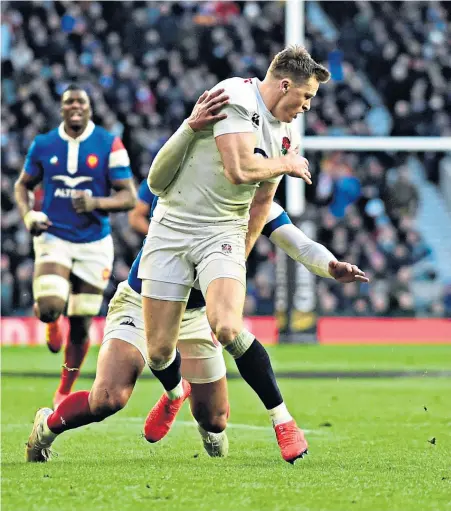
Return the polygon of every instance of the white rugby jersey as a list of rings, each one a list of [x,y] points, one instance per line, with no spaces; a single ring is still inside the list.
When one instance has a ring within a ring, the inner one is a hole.
[[[226,178],[221,157],[215,142],[215,136],[232,133],[254,133],[256,137],[255,153],[268,158],[279,157],[287,153],[288,148],[299,146],[300,137],[291,124],[278,121],[267,109],[260,94],[258,86],[260,82],[257,78],[248,79],[231,78],[217,84],[212,91],[223,87],[230,98],[229,103],[223,110],[229,117],[197,133],[189,147],[182,161],[179,172],[171,185],[160,197],[153,217],[154,221],[193,227],[229,223],[247,227],[249,216],[249,208],[258,184],[234,185]],[[278,182],[282,177],[272,178],[271,182]]]

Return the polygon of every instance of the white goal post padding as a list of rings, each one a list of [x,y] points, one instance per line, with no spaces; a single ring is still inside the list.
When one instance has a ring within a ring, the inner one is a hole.
[[[303,151],[312,151],[376,151],[389,152],[396,151],[417,152],[428,151],[451,152],[451,137],[421,137],[417,136],[407,137],[360,137],[356,136],[342,137],[312,136],[306,136],[302,138]]]

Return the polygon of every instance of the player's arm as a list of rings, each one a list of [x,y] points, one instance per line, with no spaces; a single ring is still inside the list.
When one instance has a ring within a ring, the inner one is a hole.
[[[95,197],[82,193],[72,199],[73,206],[77,213],[87,213],[97,209],[109,212],[127,211],[131,209],[135,206],[137,197],[136,188],[133,181],[129,158],[128,154],[119,137],[115,137],[110,150],[108,166],[108,175],[112,188],[115,192],[113,195],[105,197]]]
[[[256,191],[250,209],[250,216],[248,224],[248,231],[246,237],[246,247],[245,245],[246,258],[248,257],[265,224],[265,220],[269,215],[274,196],[277,189],[278,183],[265,182],[260,185]]]
[[[293,224],[287,213],[278,204],[273,203],[271,207],[270,212],[262,232],[266,236],[293,259],[302,264],[311,272],[319,276],[327,278],[332,278],[342,283],[355,282],[353,281],[365,282],[369,282],[363,271],[356,266],[346,262],[337,261],[336,257],[324,246],[314,241]]]
[[[189,118],[184,121],[180,127],[170,138],[159,151],[153,161],[150,169],[147,182],[150,189],[155,195],[161,195],[172,183],[178,172],[182,161],[190,144],[194,138],[196,132],[210,124],[226,118],[227,114],[217,113],[221,108],[227,104],[229,97],[223,94],[224,89],[219,89],[212,93],[207,91],[202,94],[198,100]]]
[[[47,230],[51,223],[46,214],[42,212],[32,210],[33,206],[34,198],[32,193],[34,189],[42,180],[42,168],[39,162],[38,155],[38,146],[35,140],[30,148],[25,161],[23,169],[14,185],[14,195],[17,206],[25,225],[32,235],[38,235]]]
[[[138,190],[138,199],[135,206],[128,214],[129,223],[132,228],[143,235],[147,235],[149,224],[149,219],[151,206],[154,196],[148,188],[147,180],[144,180],[141,184]]]
[[[295,151],[289,151],[287,155],[276,158],[265,158],[260,154],[254,152],[256,145],[256,139],[250,111],[244,106],[245,100],[239,99],[235,92],[235,100],[222,110],[227,114],[227,119],[217,122],[214,127],[214,134],[217,147],[220,153],[226,178],[233,184],[237,185],[244,184],[253,184],[277,178],[286,174],[291,176],[300,178],[311,185],[311,175],[308,168],[308,161]]]

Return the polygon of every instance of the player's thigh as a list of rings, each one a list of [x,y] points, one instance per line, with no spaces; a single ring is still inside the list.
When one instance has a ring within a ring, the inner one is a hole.
[[[244,305],[246,282],[245,255],[245,233],[238,229],[228,229],[210,237],[199,250],[200,261],[197,268],[200,287],[207,303],[207,316],[213,330],[218,336],[220,327],[224,328],[241,329],[242,319],[242,312]]]
[[[72,286],[68,301],[67,316],[75,318],[86,318],[82,321],[86,324],[90,323],[90,318],[99,314],[103,300],[103,289],[83,280],[72,273],[71,278],[71,282]],[[75,319],[76,323],[79,319]]]
[[[57,237],[48,233],[42,233],[41,235],[33,238],[33,246],[35,254],[35,278],[41,275],[53,274],[62,276],[68,279],[73,264],[72,255],[71,243]]]
[[[33,281],[33,293],[34,299],[38,306],[37,311],[40,318],[46,322],[56,320],[59,315],[64,312],[70,291],[70,268],[53,262],[41,262],[36,265]]]
[[[81,244],[71,243],[71,247],[73,254],[73,263],[71,272],[78,282],[91,286],[91,290],[83,290],[75,281],[74,286],[74,293],[79,294],[85,293],[98,294],[102,294],[108,284],[114,260],[114,250],[112,236],[108,236],[94,242]]]
[[[147,350],[149,358],[156,360],[155,357],[159,356],[166,358],[172,354],[176,346],[181,322],[186,305],[185,301],[175,301],[161,300],[142,296],[142,308],[147,344]]]
[[[33,239],[33,244],[35,255],[35,270],[33,282],[33,296],[42,310],[50,303],[56,304],[63,310],[69,294],[69,278],[72,265],[72,256],[70,247],[70,243],[48,233],[43,233]]]
[[[138,273],[138,277],[144,282],[149,281],[152,285],[145,294],[143,286],[143,296],[163,300],[186,301],[194,281],[194,265],[189,256],[190,249],[194,242],[188,231],[182,231],[152,220],[142,252]]]
[[[112,338],[103,344],[100,350],[97,364],[96,377],[92,388],[90,394],[89,402],[93,413],[112,413],[119,410],[125,406],[129,399],[133,391],[137,379],[145,366],[145,362],[141,353],[137,347],[118,338]]]
[[[229,341],[228,337],[234,337],[239,334],[243,327],[242,317],[245,298],[245,287],[241,281],[233,278],[218,278],[211,281],[207,289],[206,296],[206,305],[207,317],[211,327],[220,342]],[[223,339],[224,335],[228,339]]]

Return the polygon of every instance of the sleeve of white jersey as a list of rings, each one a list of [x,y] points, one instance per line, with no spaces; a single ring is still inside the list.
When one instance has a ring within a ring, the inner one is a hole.
[[[329,263],[336,260],[334,256],[327,248],[311,239],[292,223],[288,215],[281,206],[273,202],[272,206],[262,233],[294,260],[302,264],[311,272],[319,276],[327,278],[333,278],[328,271]]]
[[[257,108],[255,95],[249,85],[245,83],[245,79],[235,78],[218,84],[212,91],[218,88],[224,88],[226,93],[229,97],[229,104],[220,111],[227,114],[227,118],[216,122],[213,128],[213,133],[215,138],[221,135],[236,133],[254,133],[255,129],[252,122],[252,116],[256,111]]]
[[[186,119],[179,128],[169,139],[158,152],[153,161],[149,171],[147,182],[150,189],[154,194],[160,196],[168,188],[175,178],[180,168],[180,166],[188,148],[196,133],[191,128]]]

